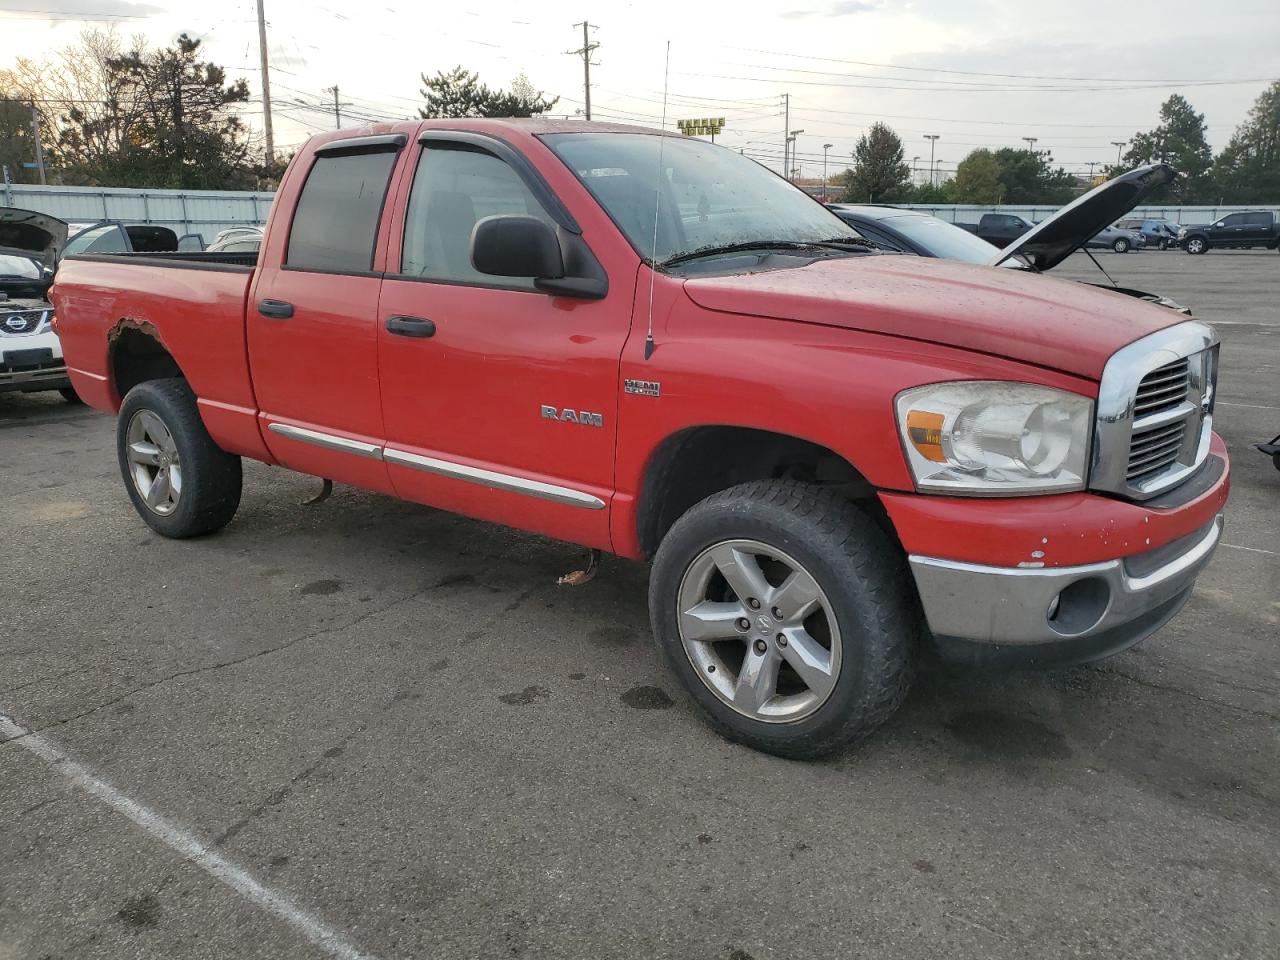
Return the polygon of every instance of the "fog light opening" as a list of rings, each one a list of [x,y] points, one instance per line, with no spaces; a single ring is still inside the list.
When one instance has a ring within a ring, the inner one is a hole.
[[[1103,618],[1110,601],[1110,588],[1105,579],[1090,577],[1073,582],[1061,591],[1050,601],[1046,613],[1047,622],[1051,629],[1064,636],[1078,635],[1092,629]]]

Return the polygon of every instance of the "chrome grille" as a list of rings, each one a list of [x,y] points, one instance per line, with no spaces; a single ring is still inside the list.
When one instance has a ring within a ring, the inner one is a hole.
[[[1217,366],[1217,336],[1211,327],[1193,320],[1155,333],[1120,350],[1108,361],[1100,384],[1090,487],[1137,500],[1148,499],[1186,480],[1208,457]]]
[[[25,335],[34,333],[41,324],[45,316],[46,311],[42,310],[28,311],[0,312],[0,335]]]
[[[1154,370],[1145,376],[1138,387],[1135,398],[1134,415],[1137,418],[1177,406],[1186,398],[1190,375],[1188,358],[1183,358]]]

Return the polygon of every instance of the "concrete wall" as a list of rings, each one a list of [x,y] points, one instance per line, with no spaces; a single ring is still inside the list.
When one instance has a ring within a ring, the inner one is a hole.
[[[248,224],[261,225],[265,222],[273,197],[269,192],[150,190],[115,188],[45,186],[23,184],[10,184],[0,187],[0,204],[48,214],[71,223],[87,223],[102,220],[120,220],[129,223],[147,223],[170,227],[180,234],[199,233],[209,244],[223,228]]]
[[[1019,206],[1015,205],[940,205],[902,204],[902,206],[920,210],[949,222],[976,222],[985,213],[998,212],[1019,215],[1031,222],[1038,222],[1055,213],[1059,208],[1052,205]],[[1125,217],[1148,217],[1168,219],[1183,225],[1209,224],[1230,213],[1251,210],[1267,210],[1280,212],[1280,205],[1254,205],[1243,204],[1219,206],[1140,206]]]

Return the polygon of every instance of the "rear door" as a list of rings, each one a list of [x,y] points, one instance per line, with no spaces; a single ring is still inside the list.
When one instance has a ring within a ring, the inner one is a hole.
[[[398,496],[597,547],[609,547],[607,504],[612,490],[619,359],[629,329],[634,278],[611,276],[605,299],[589,300],[555,296],[537,290],[531,279],[480,275],[470,263],[470,238],[478,220],[493,215],[534,216],[566,235],[578,228],[534,169],[506,143],[477,135],[439,133],[421,143],[414,170],[406,170],[396,207],[405,221],[390,239],[388,273],[383,285],[378,328],[387,467]]]
[[[294,469],[385,492],[390,488],[380,454],[384,433],[378,378],[378,301],[381,278],[379,239],[384,202],[405,138],[401,134],[332,141],[317,150],[294,204],[292,222],[272,226],[260,262],[259,274],[246,308],[251,369],[265,439],[275,458]]]
[[[1242,234],[1246,242],[1259,245],[1267,243],[1271,237],[1272,213],[1264,212],[1252,212],[1243,214],[1244,220],[1244,227]]]

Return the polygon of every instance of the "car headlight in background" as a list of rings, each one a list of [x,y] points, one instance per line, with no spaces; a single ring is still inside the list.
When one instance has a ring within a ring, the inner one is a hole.
[[[898,395],[896,402],[897,421],[905,450],[918,490],[972,495],[1011,496],[1082,490],[1086,485],[1094,402],[1086,397],[1053,388],[1008,381],[955,381],[912,388]]]

